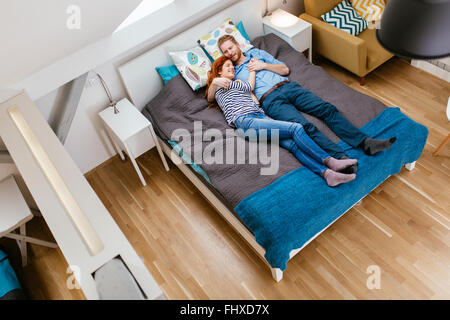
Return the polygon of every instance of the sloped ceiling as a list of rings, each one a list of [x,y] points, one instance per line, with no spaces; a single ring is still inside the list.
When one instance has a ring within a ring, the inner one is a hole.
[[[0,88],[6,87],[23,79],[53,62],[70,54],[112,33],[128,16],[139,4],[143,0],[0,0]],[[75,5],[80,8],[81,28],[77,30],[68,30],[67,22],[71,15],[67,10],[70,5]]]

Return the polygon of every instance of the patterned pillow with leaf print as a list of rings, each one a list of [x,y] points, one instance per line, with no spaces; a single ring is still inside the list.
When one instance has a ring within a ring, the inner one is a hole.
[[[224,35],[231,35],[236,39],[243,53],[254,47],[251,45],[249,40],[245,39],[240,32],[233,23],[229,17],[218,27],[204,36],[200,38],[197,42],[203,47],[214,60],[218,58],[223,55],[219,47],[217,42],[220,37]]]
[[[183,77],[194,91],[206,85],[208,74],[208,72],[211,68],[211,64],[210,60],[199,46],[195,46],[194,48],[187,50],[183,51],[169,52],[169,56],[170,55],[176,67]]]

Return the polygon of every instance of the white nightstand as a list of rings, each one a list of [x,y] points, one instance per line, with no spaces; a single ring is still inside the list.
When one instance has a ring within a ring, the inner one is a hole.
[[[121,150],[125,151],[131,160],[134,167],[143,185],[146,186],[146,182],[137,164],[135,159],[145,152],[156,146],[159,154],[167,172],[169,168],[151,123],[128,99],[124,98],[118,102],[116,106],[120,113],[115,114],[112,107],[107,108],[99,113],[99,115],[103,121],[107,132],[122,160],[126,160]],[[139,154],[133,154],[132,149],[128,142],[134,136],[146,129],[149,130],[152,141],[144,150],[140,150]]]
[[[308,51],[308,59],[312,62],[312,25],[305,21],[281,9],[278,9],[270,15],[263,18],[263,22],[264,34],[274,33],[275,34],[290,44],[295,49],[300,52]]]

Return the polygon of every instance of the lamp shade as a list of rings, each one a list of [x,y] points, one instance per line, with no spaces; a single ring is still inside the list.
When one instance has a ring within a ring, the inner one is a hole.
[[[380,24],[380,28],[376,30],[376,35],[379,42],[385,49],[399,56],[416,59],[436,59],[445,57],[450,55],[450,0],[389,0],[384,10]]]

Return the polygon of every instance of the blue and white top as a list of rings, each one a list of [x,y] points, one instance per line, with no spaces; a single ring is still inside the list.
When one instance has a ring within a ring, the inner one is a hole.
[[[249,76],[249,72],[248,67],[251,59],[256,58],[260,61],[265,62],[271,64],[281,64],[286,65],[286,64],[276,59],[270,54],[265,51],[256,48],[252,48],[245,53],[245,61],[241,65],[235,66],[235,79],[239,79],[243,81],[247,80]],[[256,71],[255,83],[255,87],[253,91],[258,100],[269,90],[277,84],[284,81],[289,80],[287,77],[281,76],[278,74],[269,70],[264,69],[262,70]]]
[[[257,112],[265,113],[259,106],[259,103],[256,103],[252,98],[250,93],[252,90],[252,86],[248,81],[244,82],[238,81],[232,81],[228,89],[219,88],[215,93],[215,98],[219,106],[222,110],[225,116],[227,123],[231,126],[235,126],[234,123],[237,117],[247,114]]]

